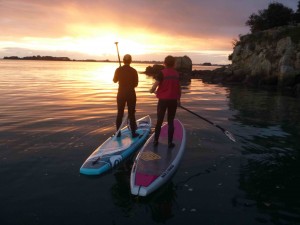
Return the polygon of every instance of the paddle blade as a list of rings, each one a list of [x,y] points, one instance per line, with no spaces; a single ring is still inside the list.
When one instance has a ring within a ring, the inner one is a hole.
[[[230,132],[226,130],[224,133],[228,138],[234,142],[236,142],[236,140],[232,133],[230,133]]]

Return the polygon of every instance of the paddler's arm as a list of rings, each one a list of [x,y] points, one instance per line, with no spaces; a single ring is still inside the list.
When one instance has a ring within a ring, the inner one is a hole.
[[[155,81],[154,85],[153,83],[151,90],[150,88],[150,93],[155,93],[157,87],[158,87],[160,82],[159,81]]]
[[[155,80],[156,80],[151,89],[150,88],[150,93],[155,93],[156,90],[160,83],[163,79],[163,75],[161,71],[160,70],[159,74],[156,75]]]
[[[117,83],[119,81],[118,70],[117,68],[114,74],[113,81],[115,83]]]
[[[134,80],[134,87],[137,87],[138,85],[139,80],[137,71],[135,71]]]

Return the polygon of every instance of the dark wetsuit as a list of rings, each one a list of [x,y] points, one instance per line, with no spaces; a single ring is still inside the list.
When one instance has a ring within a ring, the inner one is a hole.
[[[125,107],[125,106],[127,102],[128,112],[128,117],[130,121],[130,126],[132,133],[135,133],[136,127],[135,111],[136,103],[136,98],[135,87],[137,87],[138,83],[138,74],[136,70],[128,65],[124,65],[116,69],[113,80],[115,83],[119,81],[119,85],[117,97],[117,105],[118,111],[116,121],[116,123],[117,131],[121,125]]]

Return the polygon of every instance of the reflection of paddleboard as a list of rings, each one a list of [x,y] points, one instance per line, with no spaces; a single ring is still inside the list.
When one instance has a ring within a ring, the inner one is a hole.
[[[80,169],[80,173],[88,175],[98,175],[103,173],[116,166],[134,152],[140,148],[147,139],[149,135],[151,128],[151,119],[149,115],[137,120],[137,128],[136,133],[140,135],[135,138],[131,138],[131,132],[127,126],[121,130],[121,137],[110,137],[89,156],[83,164]]]
[[[186,138],[185,134],[185,130],[182,124],[179,120],[175,119],[174,122],[175,129],[174,133],[173,142],[175,143],[175,147],[171,148],[168,148],[168,125],[164,124],[162,127],[159,139],[159,144],[156,146],[153,145],[154,134],[150,137],[141,150],[138,155],[136,159],[132,168],[130,180],[131,192],[132,194],[142,196],[146,196],[156,190],[162,185],[167,182],[170,178],[175,172],[178,167],[184,151]]]

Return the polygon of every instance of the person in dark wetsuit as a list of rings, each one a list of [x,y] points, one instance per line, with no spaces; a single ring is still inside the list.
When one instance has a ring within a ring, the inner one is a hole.
[[[166,111],[168,111],[167,119],[168,123],[168,147],[172,148],[176,145],[173,143],[174,125],[174,119],[176,114],[177,106],[180,106],[181,89],[179,81],[179,73],[174,69],[175,63],[175,58],[172,56],[167,56],[164,61],[165,67],[158,75],[155,82],[150,90],[150,93],[155,93],[158,99],[157,112],[157,122],[155,128],[155,132],[154,145],[157,147],[162,125]],[[158,88],[156,92],[157,86]]]
[[[127,102],[128,112],[128,117],[130,121],[130,126],[133,138],[137,137],[136,130],[137,127],[135,115],[136,101],[136,94],[135,89],[138,85],[138,74],[136,70],[130,66],[132,59],[131,55],[126,54],[123,58],[124,65],[116,69],[113,80],[114,83],[119,83],[117,98],[117,112],[116,125],[117,131],[121,125],[125,107]],[[121,133],[119,132],[116,137],[120,137]]]

